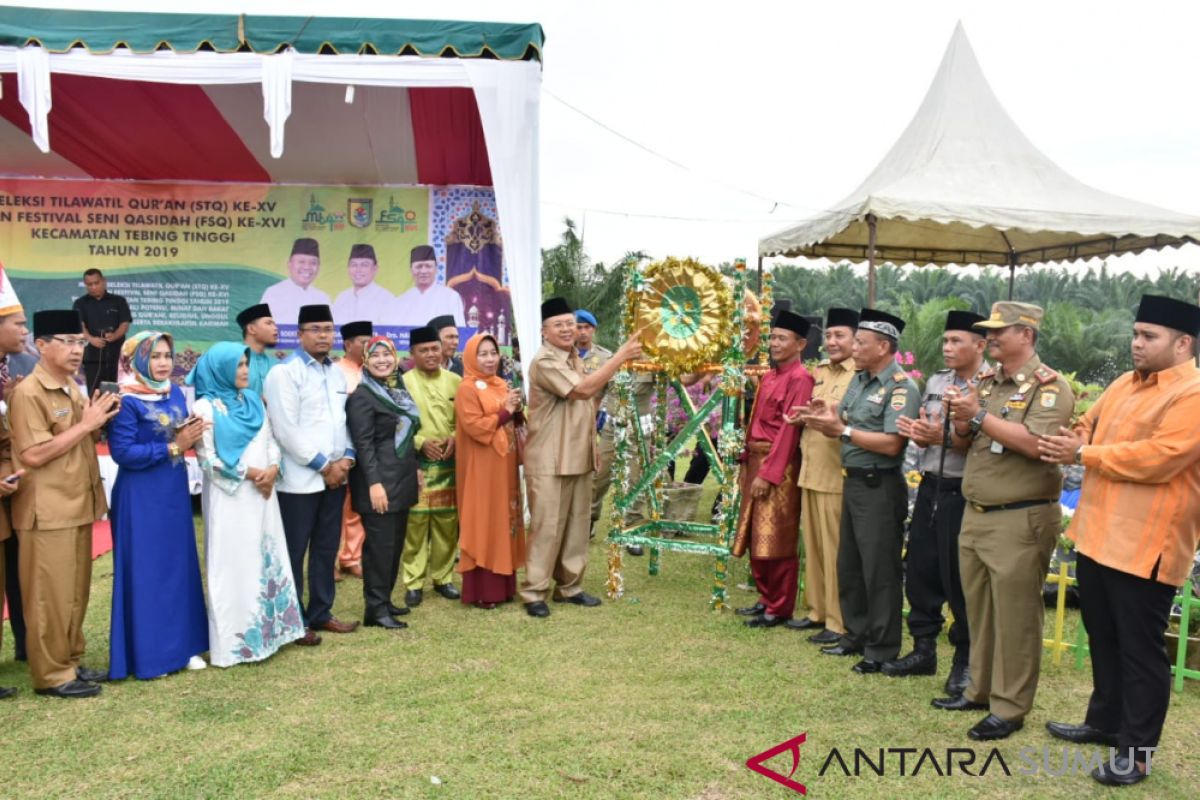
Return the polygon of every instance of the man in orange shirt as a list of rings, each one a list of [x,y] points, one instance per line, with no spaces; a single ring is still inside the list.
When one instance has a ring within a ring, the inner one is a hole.
[[[1091,773],[1096,780],[1105,785],[1128,785],[1143,781],[1150,770],[1150,754],[1157,748],[1170,697],[1170,666],[1163,639],[1176,589],[1186,580],[1200,537],[1200,372],[1194,363],[1195,343],[1200,331],[1200,306],[1164,297],[1146,295],[1139,306],[1131,349],[1134,369],[1116,380],[1071,430],[1062,427],[1060,436],[1042,436],[1039,446],[1044,462],[1083,464],[1086,468],[1078,508],[1067,535],[1076,542],[1081,614],[1089,636],[1094,688],[1083,725],[1047,722],[1051,735],[1079,744],[1101,743],[1117,747],[1117,755]]]

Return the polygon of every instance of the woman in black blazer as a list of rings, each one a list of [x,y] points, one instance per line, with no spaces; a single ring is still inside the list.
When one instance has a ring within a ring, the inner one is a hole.
[[[348,425],[356,454],[356,463],[349,475],[352,508],[362,517],[365,533],[362,563],[365,610],[364,625],[403,630],[407,625],[393,617],[408,613],[409,609],[392,606],[391,598],[396,583],[407,524],[408,509],[415,504],[418,494],[418,473],[413,438],[421,423],[416,404],[397,378],[398,354],[392,342],[386,336],[376,336],[369,341],[365,353],[364,373],[360,385],[348,398],[346,406]]]

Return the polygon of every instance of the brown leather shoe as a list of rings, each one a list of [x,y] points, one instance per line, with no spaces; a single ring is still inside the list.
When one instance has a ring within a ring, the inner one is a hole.
[[[314,632],[311,628],[306,628],[304,637],[294,641],[297,646],[312,647],[320,645],[322,641],[322,637]]]
[[[327,632],[343,634],[354,632],[359,626],[359,622],[345,623],[340,621],[333,617],[330,618],[318,626],[319,629]]]

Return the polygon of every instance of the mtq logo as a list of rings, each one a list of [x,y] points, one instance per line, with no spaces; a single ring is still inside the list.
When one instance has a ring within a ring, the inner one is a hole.
[[[916,776],[923,771],[942,777],[964,776],[980,777],[991,772],[1005,775],[1061,777],[1071,775],[1086,776],[1106,763],[1102,750],[1067,746],[1021,747],[1012,765],[997,747],[983,753],[967,748],[949,748],[943,749],[906,747],[831,749],[821,761],[816,777]],[[800,794],[808,795],[807,787],[793,778],[800,764],[800,746],[806,742],[808,734],[802,733],[752,756],[745,763],[749,769]],[[1151,759],[1157,747],[1140,747],[1125,753],[1132,761],[1145,762],[1147,775],[1151,770]],[[786,775],[771,768],[765,763],[785,753],[791,754],[791,768]],[[1109,768],[1120,775],[1114,760],[1122,753],[1111,747],[1107,755]]]

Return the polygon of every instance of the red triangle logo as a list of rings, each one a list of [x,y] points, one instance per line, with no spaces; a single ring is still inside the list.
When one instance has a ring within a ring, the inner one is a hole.
[[[746,765],[749,769],[797,792],[806,795],[806,787],[791,778],[798,766],[800,757],[799,748],[806,740],[806,733],[802,733],[797,736],[772,747],[752,757],[746,761]],[[785,776],[765,766],[763,763],[786,751],[791,753],[793,762],[791,771]]]

